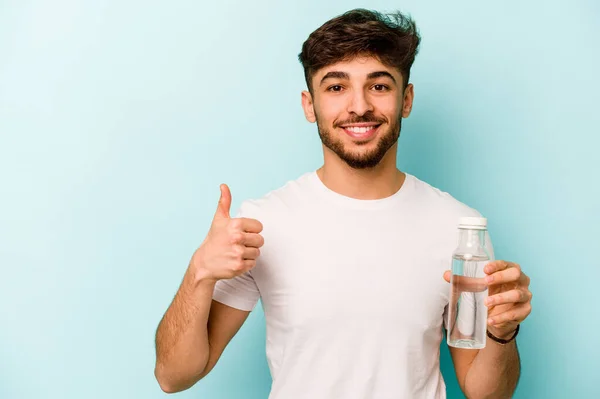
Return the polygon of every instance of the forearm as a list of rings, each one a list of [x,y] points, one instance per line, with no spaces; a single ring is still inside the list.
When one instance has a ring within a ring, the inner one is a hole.
[[[486,348],[480,350],[470,367],[465,380],[465,395],[470,399],[506,399],[512,397],[520,375],[520,361],[516,341],[513,341],[505,345],[498,344],[489,338],[487,338]]]
[[[214,281],[194,278],[188,270],[172,303],[159,324],[156,335],[156,362],[155,375],[162,389],[168,392],[175,392],[187,389],[197,381],[206,366],[209,356],[209,346],[207,325],[215,282]]]

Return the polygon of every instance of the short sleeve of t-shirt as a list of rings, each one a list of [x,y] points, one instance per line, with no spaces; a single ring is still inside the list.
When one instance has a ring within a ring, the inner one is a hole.
[[[492,242],[489,233],[486,236],[486,248],[490,257],[490,261],[495,260],[494,250]],[[443,316],[443,324],[447,332],[449,325],[448,315],[449,309],[449,305],[446,305],[444,309]],[[457,321],[465,326],[472,326],[473,322],[472,320],[459,320]],[[471,305],[474,306],[474,304],[467,299],[471,297],[466,297],[465,305],[467,306]],[[469,328],[465,327],[460,330],[463,331],[467,331]],[[467,314],[474,314],[474,312],[467,312]]]
[[[252,311],[256,305],[260,297],[260,293],[250,270],[232,279],[220,280],[216,283],[213,294],[213,299],[216,301],[237,309],[245,311]],[[238,212],[234,217],[252,217],[245,212],[247,208],[245,203],[242,203]]]
[[[213,294],[213,299],[216,301],[237,309],[245,311],[252,311],[256,305],[260,297],[260,294],[250,271],[228,280],[219,280],[215,286]]]

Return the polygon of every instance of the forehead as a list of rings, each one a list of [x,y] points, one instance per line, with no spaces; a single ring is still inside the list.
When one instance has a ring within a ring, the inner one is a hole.
[[[319,80],[325,75],[330,72],[345,72],[351,79],[358,78],[366,78],[368,74],[373,72],[384,71],[388,72],[394,76],[397,82],[401,82],[401,75],[397,69],[384,64],[376,58],[368,56],[360,56],[335,63],[322,68],[314,74],[313,78]]]

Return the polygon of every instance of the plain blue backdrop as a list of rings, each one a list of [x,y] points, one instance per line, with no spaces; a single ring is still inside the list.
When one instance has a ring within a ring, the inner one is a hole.
[[[599,263],[596,250],[600,236],[598,165],[600,138],[600,7],[597,1],[371,1],[152,1],[0,0],[0,398],[94,399],[107,398],[147,399],[165,397],[154,379],[154,333],[181,280],[191,255],[203,239],[217,204],[220,182],[230,184],[236,208],[243,199],[258,197],[322,163],[322,152],[315,126],[305,122],[299,101],[305,80],[296,56],[308,34],[328,19],[357,5],[385,11],[399,8],[415,17],[424,41],[411,73],[416,95],[413,114],[402,125],[398,167],[450,193],[488,216],[497,257],[519,262],[532,279],[533,311],[519,335],[523,371],[516,398],[599,398],[598,293]],[[270,382],[264,351],[265,329],[259,306],[227,349],[213,374],[177,398],[250,399],[267,398]],[[460,396],[447,350],[442,344],[442,367],[451,399]]]

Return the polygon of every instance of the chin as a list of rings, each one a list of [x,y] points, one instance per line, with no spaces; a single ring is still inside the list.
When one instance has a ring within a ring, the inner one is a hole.
[[[380,159],[344,159],[344,161],[347,165],[353,169],[360,170],[372,169],[373,168],[379,165],[381,161]]]

